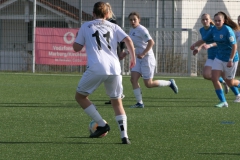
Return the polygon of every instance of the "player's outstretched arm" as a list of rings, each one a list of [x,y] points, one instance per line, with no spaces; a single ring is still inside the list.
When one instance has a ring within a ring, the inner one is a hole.
[[[200,52],[200,51],[203,47],[205,44],[205,43],[199,46],[200,47],[195,47],[195,49],[193,51],[193,55],[195,55]]]
[[[208,49],[212,47],[216,47],[217,45],[215,42],[210,44],[205,44],[203,45],[203,49],[207,50]]]
[[[198,41],[191,45],[190,49],[193,50],[195,49],[195,47],[201,46],[201,45],[205,43],[206,42],[202,40],[198,40]]]

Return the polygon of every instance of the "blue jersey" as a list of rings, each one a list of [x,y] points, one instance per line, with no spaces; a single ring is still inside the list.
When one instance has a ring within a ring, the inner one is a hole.
[[[231,54],[232,49],[232,45],[235,44],[236,44],[236,39],[234,31],[228,26],[227,25],[223,25],[221,29],[219,31],[215,26],[202,38],[205,42],[212,39],[212,37],[215,43],[216,41],[217,45],[218,51],[216,55],[216,58],[225,62],[228,62]],[[233,59],[233,62],[239,61],[238,53],[237,50]]]
[[[207,50],[208,58],[209,59],[215,60],[214,59],[216,56],[218,49],[217,47],[212,47]],[[203,39],[203,37],[215,26],[211,25],[210,26],[207,30],[203,27],[202,28],[201,27],[199,31]],[[214,41],[212,37],[210,40],[209,38],[206,42],[206,44],[210,44],[215,42]]]

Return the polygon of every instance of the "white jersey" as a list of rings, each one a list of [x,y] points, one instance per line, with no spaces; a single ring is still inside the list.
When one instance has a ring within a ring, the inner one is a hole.
[[[136,28],[131,28],[129,32],[129,35],[133,42],[134,43],[135,51],[136,54],[141,54],[146,48],[149,40],[153,39],[152,38],[147,29],[143,26],[139,24]],[[150,49],[147,54],[150,56],[150,55],[154,55],[153,51],[154,50]]]
[[[94,74],[99,75],[120,75],[121,73],[121,69],[119,59],[117,53],[117,42],[121,42],[124,38],[128,36],[119,26],[110,22],[106,20],[100,19],[95,19],[97,20],[90,21],[83,24],[79,30],[78,35],[75,41],[75,43],[86,46],[87,60],[87,69],[94,72]]]

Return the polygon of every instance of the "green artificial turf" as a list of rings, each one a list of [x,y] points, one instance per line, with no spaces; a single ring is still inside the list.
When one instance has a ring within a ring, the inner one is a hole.
[[[213,108],[219,102],[211,81],[204,80],[202,77],[174,77],[180,92],[176,94],[168,87],[155,88],[149,89],[144,86],[140,78],[145,109],[131,109],[130,106],[136,103],[131,86],[129,76],[123,77],[123,84],[125,97],[123,101],[128,120],[128,132],[132,145],[122,145],[113,110],[110,105],[103,104],[110,99],[105,94],[104,86],[100,86],[89,98],[97,107],[99,112],[112,128],[106,137],[95,139],[88,138],[89,134],[88,125],[91,120],[78,105],[74,99],[76,87],[81,76],[76,74],[52,74],[0,73],[0,159],[7,160],[30,159],[43,159],[58,160],[62,159],[71,160],[75,159],[132,160],[152,160],[160,159],[179,160],[184,159],[195,160],[204,159],[209,160],[218,159],[240,159],[239,139],[240,135],[240,104],[232,102],[235,98],[234,94],[230,91],[226,96],[229,104],[229,108]],[[167,80],[172,77],[156,77],[153,79],[158,79]]]

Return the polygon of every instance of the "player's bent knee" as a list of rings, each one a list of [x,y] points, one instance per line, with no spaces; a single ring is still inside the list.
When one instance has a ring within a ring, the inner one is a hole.
[[[121,96],[117,96],[119,97],[110,97],[111,101],[112,99],[115,100],[121,99]]]
[[[89,94],[88,93],[80,92],[81,93],[77,92],[76,91],[75,98],[75,99],[77,102],[81,100],[82,99],[88,98],[87,97]]]
[[[144,85],[148,88],[152,88],[152,85],[150,84],[146,84]]]
[[[212,79],[211,75],[205,74],[203,74],[203,78],[209,80],[211,80]]]
[[[150,80],[144,80],[144,83],[147,88],[152,88],[153,86],[153,82]]]
[[[229,87],[235,86],[234,85],[234,80],[232,79],[225,79],[225,81]]]

